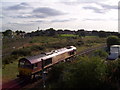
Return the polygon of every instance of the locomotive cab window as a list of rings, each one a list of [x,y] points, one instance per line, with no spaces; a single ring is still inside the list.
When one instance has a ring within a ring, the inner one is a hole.
[[[25,61],[20,61],[19,63],[19,67],[24,67],[25,63]]]
[[[51,58],[44,60],[44,66],[48,65],[52,63],[52,58]]]
[[[23,66],[24,64],[24,62],[20,62],[19,65],[19,66]]]
[[[19,67],[24,68],[31,68],[31,64],[29,62],[25,61],[20,61],[19,63]]]
[[[38,63],[34,63],[36,64],[33,64],[33,68],[37,68],[38,67]]]

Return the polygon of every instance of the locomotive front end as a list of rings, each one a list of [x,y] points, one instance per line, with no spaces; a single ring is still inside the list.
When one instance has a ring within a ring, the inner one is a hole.
[[[26,77],[27,78],[31,76],[32,70],[32,65],[31,64],[27,59],[23,58],[19,60],[18,69],[19,73],[18,77]]]

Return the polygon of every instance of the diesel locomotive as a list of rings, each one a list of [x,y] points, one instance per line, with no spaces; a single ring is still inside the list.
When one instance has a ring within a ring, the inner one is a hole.
[[[39,54],[41,55],[34,56],[23,58],[20,59],[18,63],[18,69],[19,73],[18,77],[21,77],[19,78],[24,77],[24,78],[27,77],[32,78],[39,73],[41,73],[43,69],[46,69],[58,63],[68,59],[72,57],[76,54],[76,47],[74,46],[69,46],[67,47],[55,50],[53,50],[50,52]]]

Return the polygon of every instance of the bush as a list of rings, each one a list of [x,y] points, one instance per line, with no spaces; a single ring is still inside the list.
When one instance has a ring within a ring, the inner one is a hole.
[[[66,43],[60,43],[62,44],[58,43],[55,43],[51,44],[47,44],[46,47],[48,48],[52,48],[57,49],[62,48],[66,46]]]
[[[34,45],[35,46],[30,47],[31,51],[34,51],[42,50],[46,49],[42,46]]]
[[[106,58],[108,55],[106,51],[100,50],[96,50],[93,54],[95,55],[93,56],[98,56],[104,58]]]
[[[66,64],[59,67],[63,69],[59,69],[59,71],[58,69],[57,75],[58,80],[54,83],[53,87],[62,88],[91,88],[89,89],[98,88],[104,88],[105,79],[106,73],[106,65],[104,64],[104,60],[103,62],[99,57],[94,58],[94,57],[91,58],[85,57],[83,58],[79,58],[79,60],[75,63]],[[55,70],[52,72],[54,73],[53,77],[56,76],[56,72],[55,74],[54,71],[57,71],[57,70]]]
[[[84,44],[84,42],[83,41],[79,41],[75,43],[77,44],[76,45],[80,46]]]
[[[11,62],[15,61],[18,57],[14,55],[10,55],[8,56],[4,58],[3,58],[2,62],[3,66],[5,64],[13,63]]]
[[[88,89],[95,89],[117,90],[118,88],[118,86],[117,86],[120,82],[120,59],[116,61],[109,61],[107,62],[102,60],[102,58],[98,57],[76,57],[76,60],[78,61],[71,63],[63,63],[55,65],[51,71],[50,70],[49,76],[50,74],[49,79],[50,81],[48,83],[47,88],[52,90],[54,88],[71,88]]]
[[[119,82],[120,84],[120,60],[115,60],[117,61],[111,61],[107,63],[107,75],[109,76],[107,76],[110,83],[115,83],[115,84]]]
[[[106,72],[106,68],[104,64],[103,63],[100,58],[92,58],[84,57],[86,58],[81,58],[81,60],[80,60],[76,63],[66,68],[68,69],[64,71],[63,76],[63,80],[65,84],[65,87],[68,88],[76,88],[74,87],[81,88],[92,88],[90,89],[97,88],[101,88],[102,84],[103,85],[105,77]]]
[[[109,36],[107,39],[107,45],[109,51],[110,49],[111,44],[112,45],[116,45],[120,44],[120,39],[116,36]]]
[[[20,49],[16,50],[11,53],[13,55],[22,56],[26,56],[31,54],[31,53],[30,49],[26,48],[27,49]]]
[[[63,70],[65,66],[63,65],[66,65],[62,63],[57,65],[56,65],[52,67],[52,70],[48,73],[50,73],[49,76],[50,78],[48,79],[52,82],[56,82],[60,77],[60,75],[61,75]]]

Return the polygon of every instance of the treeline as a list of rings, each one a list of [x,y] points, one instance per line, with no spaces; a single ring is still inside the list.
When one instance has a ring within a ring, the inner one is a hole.
[[[18,30],[14,32],[15,31],[10,30],[10,29],[3,32],[2,31],[3,36],[8,37],[12,37],[12,38],[16,36],[25,37],[41,36],[55,36],[61,34],[71,34],[78,35],[82,37],[88,36],[92,36],[107,37],[113,35],[120,37],[120,33],[116,32],[112,32],[108,31],[110,32],[102,31],[103,30],[99,31],[95,30],[91,31],[89,31],[82,29],[76,31],[74,30],[66,30],[68,29],[62,30],[63,29],[56,30],[52,28],[48,28],[50,29],[43,30],[39,30],[33,31],[29,33],[27,33],[24,31],[20,31]]]

